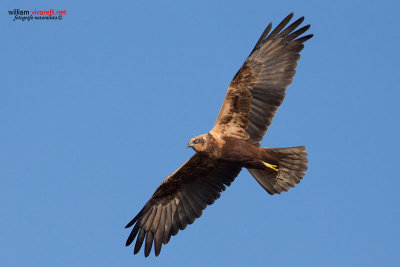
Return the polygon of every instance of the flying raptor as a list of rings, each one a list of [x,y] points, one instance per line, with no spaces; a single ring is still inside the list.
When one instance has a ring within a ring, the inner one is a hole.
[[[127,247],[136,239],[134,254],[138,253],[145,242],[144,255],[148,256],[154,243],[155,256],[159,255],[162,244],[167,244],[171,238],[202,215],[202,211],[220,197],[220,193],[232,183],[242,169],[246,168],[263,188],[271,195],[287,191],[302,179],[307,169],[305,146],[285,148],[263,148],[259,144],[271,123],[276,111],[285,97],[285,91],[292,81],[300,52],[304,47],[304,42],[312,38],[313,34],[303,35],[311,25],[298,28],[303,21],[303,16],[288,26],[293,16],[292,12],[271,32],[271,22],[262,34],[252,51],[229,85],[225,99],[215,124],[210,132],[191,139],[187,146],[197,151],[192,157],[171,175],[164,180],[138,214],[127,224],[126,229],[134,226],[126,242]]]

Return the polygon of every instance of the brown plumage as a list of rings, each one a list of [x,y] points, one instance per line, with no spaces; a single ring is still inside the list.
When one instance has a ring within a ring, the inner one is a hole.
[[[304,47],[303,43],[312,37],[312,34],[299,37],[309,29],[309,25],[296,29],[304,21],[303,17],[286,27],[294,14],[290,14],[270,33],[272,27],[271,22],[258,41],[250,54],[231,82],[222,107],[213,129],[208,133],[191,139],[188,145],[197,153],[163,182],[138,214],[127,224],[126,228],[134,226],[126,242],[127,247],[136,239],[134,254],[138,253],[144,241],[145,245],[144,254],[148,256],[154,243],[155,256],[159,255],[162,244],[167,244],[172,236],[183,230],[197,218],[201,216],[203,210],[217,199],[222,191],[233,182],[243,167],[247,168],[260,185],[270,194],[280,193],[289,189],[299,183],[307,169],[307,161],[305,147],[279,148],[261,148],[259,144],[271,123],[277,109],[284,99],[287,86],[292,82],[300,52]]]

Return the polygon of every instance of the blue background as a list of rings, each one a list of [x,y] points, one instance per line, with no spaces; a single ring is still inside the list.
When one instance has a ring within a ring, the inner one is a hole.
[[[1,2],[0,155],[0,266],[341,266],[399,266],[400,209],[399,180],[399,72],[400,22],[398,1],[226,1],[222,2],[210,1],[86,1],[6,1]],[[132,255],[133,247],[124,247],[129,231],[123,227],[142,207],[160,183],[194,153],[185,147],[189,139],[212,128],[224,98],[227,86],[248,55],[259,36],[270,21],[276,26],[292,10],[297,18],[304,15],[315,37],[307,42],[292,85],[288,88],[287,96],[263,142],[262,146],[281,147],[307,145],[309,155],[309,170],[301,183],[290,192],[270,197],[247,172],[243,171],[218,201],[204,211],[203,216],[164,246],[159,257],[144,258],[143,253]],[[13,21],[7,10],[15,9],[68,9],[63,21]]]

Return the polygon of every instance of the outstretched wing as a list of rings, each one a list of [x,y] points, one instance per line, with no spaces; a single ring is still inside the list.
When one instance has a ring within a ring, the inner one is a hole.
[[[226,189],[237,176],[241,170],[241,167],[232,164],[214,160],[205,155],[197,153],[163,182],[143,208],[125,227],[128,228],[135,224],[127,240],[126,245],[129,246],[137,236],[134,253],[138,253],[145,239],[145,256],[148,256],[154,243],[155,256],[158,256],[161,250],[162,243],[166,244],[169,242],[171,235],[176,235],[179,230],[184,230],[188,224],[192,224],[196,218],[200,217],[207,205],[213,204],[216,199],[220,197],[220,193]]]
[[[263,33],[249,56],[243,65],[234,77],[229,87],[222,107],[214,128],[210,131],[220,136],[229,136],[247,140],[253,144],[259,143],[262,139],[271,123],[276,111],[282,102],[285,96],[285,90],[290,84],[295,73],[297,62],[300,57],[299,53],[304,47],[303,43],[313,36],[312,34],[297,38],[309,29],[310,25],[305,26],[297,30],[295,29],[303,22],[304,16],[285,28],[293,16],[293,13],[288,16],[269,34],[272,24],[270,23]]]

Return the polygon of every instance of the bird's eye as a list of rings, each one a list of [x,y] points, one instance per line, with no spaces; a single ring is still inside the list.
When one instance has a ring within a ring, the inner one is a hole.
[[[198,143],[199,141],[199,139],[195,139],[194,142],[194,143]]]

